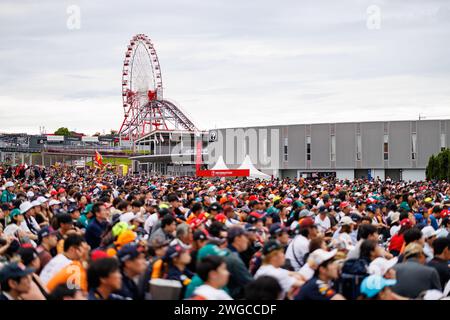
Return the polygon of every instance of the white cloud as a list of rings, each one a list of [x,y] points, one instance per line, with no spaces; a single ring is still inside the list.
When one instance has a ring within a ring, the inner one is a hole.
[[[201,128],[290,123],[414,119],[420,114],[450,117],[448,107],[450,100],[450,21],[450,5],[444,0],[416,1],[347,0],[301,1],[287,0],[280,3],[266,0],[252,1],[199,0],[185,1],[86,1],[27,0],[23,1],[3,1],[0,5],[0,113],[0,127],[2,131],[20,131],[37,132],[39,126],[45,125],[48,129],[66,126],[90,133],[118,128],[122,122],[121,83],[122,60],[129,40],[134,33],[146,33],[153,39],[161,62],[166,97],[179,102]],[[366,28],[366,8],[373,3],[381,8],[381,30],[372,31]],[[79,5],[81,10],[81,30],[67,30],[67,5]]]

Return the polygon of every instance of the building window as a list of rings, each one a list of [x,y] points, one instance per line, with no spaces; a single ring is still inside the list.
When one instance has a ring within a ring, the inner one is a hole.
[[[308,136],[306,138],[306,150],[307,160],[311,160],[311,138],[312,137]]]
[[[336,139],[335,135],[331,135],[330,152],[330,159],[331,161],[335,161],[336,159]]]
[[[357,137],[357,143],[356,154],[357,160],[361,160],[362,156],[361,158],[362,150],[362,139],[360,134],[358,134]]]
[[[417,142],[417,137],[416,133],[412,133],[411,138],[411,152],[412,160],[416,160],[417,154],[416,148]]]
[[[384,143],[383,150],[384,156],[384,160],[388,160],[389,156],[389,151],[388,136],[386,133],[384,136]]]
[[[446,137],[445,133],[441,133],[440,140],[441,147],[441,151],[445,150],[446,148]]]
[[[284,141],[284,161],[288,161],[288,138],[285,138]]]

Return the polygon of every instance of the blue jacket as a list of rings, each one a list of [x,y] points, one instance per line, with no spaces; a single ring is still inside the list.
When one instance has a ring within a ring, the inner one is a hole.
[[[86,230],[85,236],[86,242],[90,245],[91,249],[94,249],[100,246],[101,241],[101,237],[104,232],[108,226],[108,222],[99,222],[95,217],[89,224]]]
[[[132,279],[130,278],[122,271],[121,273],[122,275],[122,286],[120,290],[116,293],[121,296],[132,299],[133,300],[142,300],[144,299],[144,295],[137,283]]]

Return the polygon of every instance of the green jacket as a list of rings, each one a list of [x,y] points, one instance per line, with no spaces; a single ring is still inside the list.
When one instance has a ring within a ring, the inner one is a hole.
[[[15,198],[16,197],[14,193],[9,192],[8,190],[4,190],[2,193],[1,198],[1,203],[8,203],[12,202]]]

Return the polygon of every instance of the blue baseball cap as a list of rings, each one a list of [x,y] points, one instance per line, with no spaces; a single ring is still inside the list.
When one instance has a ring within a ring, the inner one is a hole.
[[[144,253],[144,248],[138,245],[134,244],[126,244],[118,251],[117,256],[120,262],[123,263],[128,260],[132,260],[136,258],[142,253]]]
[[[10,263],[3,266],[3,267],[0,271],[0,281],[5,281],[9,279],[16,278],[20,278],[25,276],[34,272],[34,268],[22,268],[16,263]]]
[[[380,292],[386,287],[395,285],[398,281],[391,279],[387,279],[379,275],[371,275],[367,277],[366,277],[361,284],[361,286],[360,291],[369,298],[371,298],[375,296]]]

